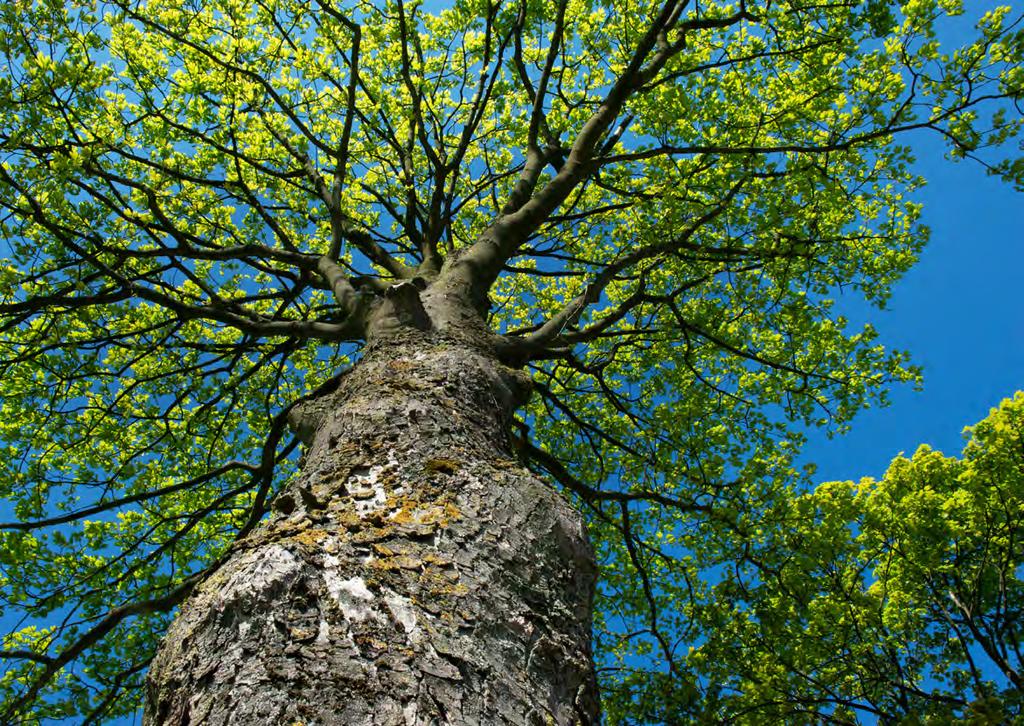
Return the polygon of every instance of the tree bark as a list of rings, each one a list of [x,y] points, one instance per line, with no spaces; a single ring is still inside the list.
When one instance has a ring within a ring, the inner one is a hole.
[[[149,671],[145,724],[345,725],[484,724],[596,724],[598,707],[590,644],[591,606],[597,567],[579,513],[517,461],[509,435],[510,416],[528,389],[525,376],[500,365],[485,348],[402,323],[368,345],[360,362],[344,377],[338,391],[306,407],[301,426],[311,434],[302,471],[278,498],[271,518],[234,547],[231,557],[195,591],[170,629]]]

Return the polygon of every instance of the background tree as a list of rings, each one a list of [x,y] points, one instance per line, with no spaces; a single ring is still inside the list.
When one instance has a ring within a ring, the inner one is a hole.
[[[910,459],[898,456],[880,481],[830,482],[780,505],[779,521],[786,523],[750,545],[755,578],[726,576],[716,587],[720,598],[709,614],[722,625],[708,630],[709,639],[690,660],[701,674],[725,686],[720,715],[736,714],[740,723],[815,723],[824,718],[847,724],[861,715],[888,723],[917,722],[998,724],[1015,722],[1022,712],[1021,583],[1024,489],[1024,393],[1018,392],[973,428],[960,460],[922,446]],[[735,618],[739,601],[746,603]]]
[[[808,425],[839,426],[915,371],[833,312],[832,294],[842,287],[880,306],[923,242],[903,132],[928,128],[946,137],[953,157],[973,157],[1019,185],[1024,166],[986,154],[1019,132],[1023,37],[1018,15],[999,7],[980,17],[974,42],[951,51],[938,47],[935,25],[961,9],[955,2],[617,4],[616,2],[463,2],[441,12],[413,3],[11,3],[3,8],[0,136],[4,258],[0,279],[2,344],[3,538],[5,720],[76,713],[89,722],[137,709],[143,675],[174,607],[259,528],[277,495],[278,517],[324,505],[295,478],[297,454],[313,420],[295,405],[344,387],[342,370],[393,342],[396,360],[409,331],[485,351],[499,365],[527,370],[535,392],[516,420],[517,455],[561,490],[585,517],[600,567],[595,629],[605,710],[611,720],[670,721],[721,713],[726,696],[687,649],[731,632],[721,602],[723,573],[757,577],[759,534],[781,525],[806,476],[792,467]],[[837,720],[843,704],[818,704]]]

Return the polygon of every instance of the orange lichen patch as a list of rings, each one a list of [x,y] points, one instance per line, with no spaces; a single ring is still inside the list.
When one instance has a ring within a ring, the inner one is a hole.
[[[434,534],[439,526],[435,524],[420,524],[416,523],[400,524],[395,523],[394,530],[396,536],[413,538],[419,540],[423,540]]]
[[[360,446],[358,442],[352,441],[345,441],[337,448],[340,455],[352,456],[360,452]]]
[[[444,516],[438,523],[443,527],[447,527],[451,521],[461,518],[462,514],[460,509],[455,505],[451,503],[446,503],[443,508]]]
[[[358,646],[365,651],[370,651],[370,653],[387,651],[389,647],[387,643],[371,636],[362,634],[354,636],[353,640]]]
[[[349,530],[356,530],[361,529],[364,525],[363,520],[351,510],[346,510],[334,516],[334,520],[341,526]]]
[[[387,539],[392,536],[391,530],[386,527],[371,527],[361,528],[352,535],[351,541],[356,544],[367,544]]]
[[[379,571],[410,570],[417,571],[423,567],[423,563],[420,559],[406,555],[396,555],[391,557],[379,558],[373,560],[367,564],[368,567]]]
[[[297,627],[299,628],[289,628],[289,634],[294,641],[303,642],[313,639],[317,636],[317,630],[315,629]]]
[[[366,568],[380,572],[381,571],[391,571],[400,569],[396,563],[390,558],[385,559],[375,559],[366,564]]]
[[[383,387],[395,389],[401,389],[413,391],[424,391],[431,390],[435,387],[431,382],[422,380],[411,376],[404,376],[399,378],[387,378],[380,381]]]
[[[324,530],[316,528],[309,528],[298,532],[290,536],[289,539],[311,549],[319,549],[320,543],[330,535]]]
[[[493,467],[500,469],[517,469],[522,466],[521,462],[513,459],[500,458],[498,459],[494,459],[489,462]]]
[[[400,371],[404,372],[416,368],[415,364],[410,360],[401,358],[397,358],[387,362],[386,367],[389,371]]]
[[[451,598],[460,598],[468,594],[471,590],[465,584],[459,583],[452,583],[446,578],[434,578],[428,585],[427,592],[435,602],[441,600],[448,600]],[[451,603],[446,607],[451,607]]]
[[[395,524],[423,524],[415,515],[419,511],[414,504],[406,504],[400,509],[392,514],[391,519]]]
[[[427,460],[424,465],[424,469],[427,473],[432,474],[437,473],[449,475],[456,473],[461,466],[460,462],[454,459],[444,458],[433,458]]]
[[[443,582],[445,579],[443,570],[435,566],[425,562],[425,565],[419,579],[422,584],[429,587],[433,583]]]
[[[399,546],[394,548],[384,547],[376,544],[372,547],[380,558],[388,558],[399,567],[403,569],[413,569],[418,570],[422,568],[424,564],[416,549],[405,546]]]
[[[278,538],[283,537],[290,536],[290,533],[305,529],[311,526],[311,521],[300,514],[299,516],[276,520],[272,525]]]
[[[407,500],[401,507],[390,516],[391,521],[399,525],[415,524],[420,525],[435,525],[445,529],[454,520],[461,518],[462,514],[460,509],[449,501],[442,504],[426,504],[419,502]]]
[[[452,560],[433,552],[428,552],[423,556],[423,560],[428,563],[442,567],[450,567],[454,564]]]
[[[427,560],[429,556],[424,556],[422,569],[418,579],[422,590],[427,593],[435,600],[453,596],[460,597],[469,592],[469,587],[459,582],[460,577],[457,570],[451,569],[450,564],[439,566]]]

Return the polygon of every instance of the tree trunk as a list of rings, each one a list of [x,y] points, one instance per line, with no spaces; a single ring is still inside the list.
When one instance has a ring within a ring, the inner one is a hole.
[[[274,516],[236,546],[229,560],[197,589],[171,627],[150,669],[144,724],[345,725],[426,724],[596,724],[598,708],[590,645],[591,607],[596,568],[579,514],[517,461],[508,434],[511,412],[524,398],[524,377],[500,364],[481,347],[447,340],[437,333],[404,328],[368,346],[361,361],[343,379],[338,391],[308,408],[304,423],[312,432],[300,476],[276,499]]]

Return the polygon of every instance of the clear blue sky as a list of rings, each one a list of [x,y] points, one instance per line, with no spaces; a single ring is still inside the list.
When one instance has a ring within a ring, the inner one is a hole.
[[[1024,387],[1024,194],[998,178],[986,176],[981,166],[973,162],[952,163],[943,157],[944,149],[935,137],[925,135],[914,139],[919,171],[929,182],[915,197],[924,204],[923,220],[933,231],[919,263],[897,286],[886,311],[862,311],[878,330],[882,344],[911,352],[914,362],[924,367],[924,387],[920,392],[906,386],[892,390],[890,408],[862,411],[847,435],[830,440],[816,434],[808,446],[805,459],[818,463],[817,481],[881,477],[891,459],[901,451],[909,454],[925,443],[950,455],[960,453],[963,427],[978,422],[1003,398]]]

